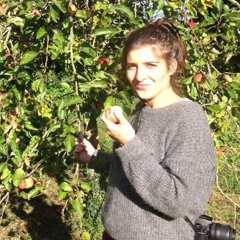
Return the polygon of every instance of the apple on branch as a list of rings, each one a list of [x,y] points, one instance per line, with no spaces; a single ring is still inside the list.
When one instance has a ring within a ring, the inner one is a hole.
[[[103,65],[107,65],[110,61],[109,57],[100,57],[98,60],[98,64]]]
[[[199,73],[197,74],[193,77],[193,81],[196,83],[201,83],[205,81],[205,76],[203,74]]]
[[[7,98],[8,94],[9,93],[5,90],[1,91],[0,92],[0,100],[5,100]]]
[[[20,182],[19,187],[21,189],[27,189],[32,188],[34,184],[34,179],[33,181],[32,177],[28,177],[24,179]]]
[[[186,23],[186,26],[190,28],[191,29],[195,27],[195,23],[193,21],[189,21],[191,22]]]
[[[98,100],[97,103],[97,107],[100,109],[104,109],[104,103],[102,101]]]
[[[75,4],[71,3],[70,2],[67,9],[69,13],[75,14],[78,10],[77,6]]]

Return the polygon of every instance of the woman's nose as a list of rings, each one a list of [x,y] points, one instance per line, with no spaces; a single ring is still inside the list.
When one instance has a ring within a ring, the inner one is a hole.
[[[144,80],[146,77],[146,72],[143,67],[138,67],[136,71],[135,78],[135,80],[140,81]]]

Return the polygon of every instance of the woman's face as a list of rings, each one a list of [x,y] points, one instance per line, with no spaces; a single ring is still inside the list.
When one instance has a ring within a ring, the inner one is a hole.
[[[154,51],[158,48],[151,46],[142,46],[142,47],[135,49],[129,51],[126,58],[126,76],[132,87],[135,92],[140,99],[146,102],[149,107],[155,107],[158,103],[162,101],[167,101],[163,98],[169,97],[169,92],[172,92],[172,88],[170,82],[170,76],[175,72],[176,66],[176,62],[173,62],[172,65],[167,67],[166,62],[161,56],[160,52],[156,54]]]

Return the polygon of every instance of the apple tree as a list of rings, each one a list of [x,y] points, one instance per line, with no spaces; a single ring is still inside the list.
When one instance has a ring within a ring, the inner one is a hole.
[[[233,0],[223,0],[207,1],[203,0],[167,1],[160,0],[144,1],[126,1],[95,0],[87,1],[46,0],[26,1],[0,0],[0,141],[0,155],[1,203],[8,197],[10,192],[14,192],[23,198],[28,200],[41,194],[47,188],[44,180],[47,175],[55,178],[58,184],[58,199],[66,202],[70,208],[77,212],[77,217],[81,220],[98,212],[91,202],[94,192],[94,177],[84,164],[80,164],[72,155],[74,140],[80,131],[98,148],[98,119],[104,107],[115,105],[121,105],[126,115],[131,112],[133,95],[123,76],[119,65],[124,37],[132,28],[142,26],[146,23],[163,16],[170,18],[175,24],[187,47],[189,54],[187,63],[186,76],[180,81],[186,89],[186,95],[203,106],[206,111],[213,132],[218,160],[218,175],[231,180],[231,184],[221,181],[221,185],[225,191],[239,191],[239,149],[240,145],[239,130],[239,90],[240,86],[239,45],[239,32],[240,4]],[[33,182],[30,188],[22,182]],[[84,239],[88,239],[88,233],[84,231]],[[101,207],[102,195],[97,201]],[[86,230],[84,224],[80,227]]]

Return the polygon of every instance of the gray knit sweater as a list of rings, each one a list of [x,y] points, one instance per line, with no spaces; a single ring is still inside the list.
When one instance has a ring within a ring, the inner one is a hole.
[[[154,109],[145,106],[141,108],[141,115],[140,124],[135,137],[125,145],[114,143],[113,153],[110,160],[107,156],[98,151],[97,156],[105,156],[107,160],[111,161],[108,190],[102,211],[102,220],[107,231],[115,240],[194,240],[194,232],[191,224],[204,210],[214,182],[216,170],[216,161],[210,129],[205,114],[200,105],[189,100],[184,99],[176,103],[162,108]],[[130,120],[132,119],[138,110],[139,105]],[[93,157],[91,165],[95,161]]]

